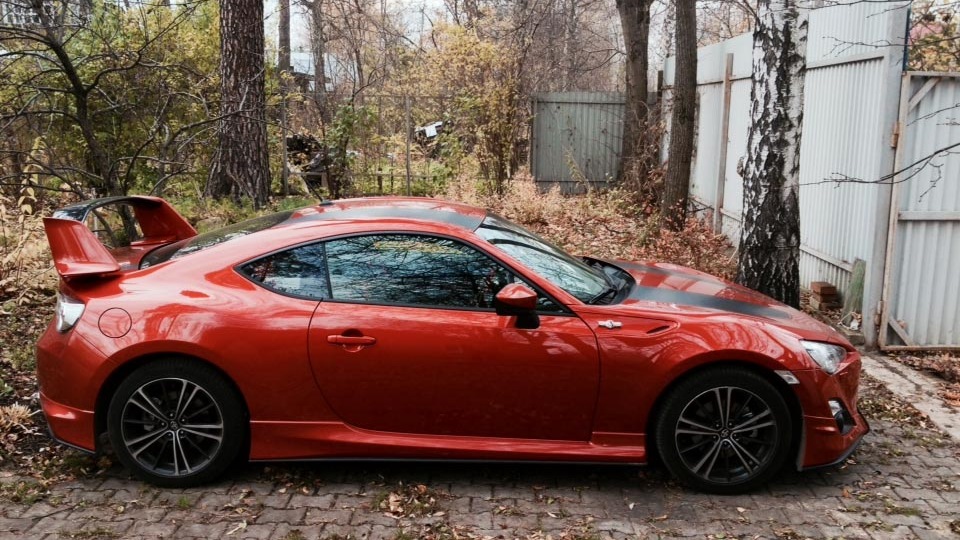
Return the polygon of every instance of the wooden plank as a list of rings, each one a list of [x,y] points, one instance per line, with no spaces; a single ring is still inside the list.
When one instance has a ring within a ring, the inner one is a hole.
[[[887,227],[887,242],[884,260],[880,305],[878,346],[882,351],[887,344],[887,340],[890,317],[890,297],[892,285],[892,269],[895,248],[897,225],[899,221],[899,197],[901,184],[898,180],[901,175],[896,175],[892,181]],[[901,84],[900,103],[898,115],[898,126],[904,126],[909,112],[908,108],[909,100],[905,99],[909,92],[912,81],[912,74],[908,72],[902,76]],[[904,157],[904,144],[898,144],[895,151],[893,171],[897,171],[901,168]],[[876,324],[876,321],[864,320],[863,324]]]
[[[904,328],[900,325],[898,321],[892,320],[888,320],[889,328],[893,330],[907,346],[912,347],[918,347],[916,343],[906,332]]]
[[[937,77],[929,78],[918,92],[909,100],[908,111],[912,111],[922,100],[941,80],[941,79]]]
[[[898,219],[901,221],[960,221],[960,211],[900,211]]]
[[[885,58],[886,54],[882,49],[878,51],[872,51],[865,53],[830,59],[813,62],[808,62],[806,66],[807,71],[846,64],[864,62],[875,60],[881,60]]]
[[[835,257],[811,247],[807,244],[801,243],[800,250],[820,260],[828,263],[839,268],[852,273],[853,269],[853,264]]]
[[[722,212],[725,184],[725,175],[727,163],[731,101],[732,77],[734,62],[734,53],[727,53],[724,80],[724,86],[722,118],[720,137],[719,159],[713,218],[713,228],[715,232],[722,232]]]

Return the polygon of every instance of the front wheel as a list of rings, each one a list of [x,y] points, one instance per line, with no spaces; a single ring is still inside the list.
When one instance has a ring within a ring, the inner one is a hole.
[[[136,370],[121,383],[111,399],[108,412],[108,431],[112,447],[120,461],[141,479],[163,487],[187,487],[209,482],[221,474],[237,459],[245,437],[244,413],[241,401],[233,387],[213,368],[196,362],[171,359],[154,361]]]
[[[657,448],[666,467],[682,482],[698,490],[722,494],[742,493],[762,485],[782,468],[792,448],[793,424],[790,412],[784,399],[776,387],[758,374],[742,368],[723,368],[700,372],[681,382],[666,398],[655,434]]]

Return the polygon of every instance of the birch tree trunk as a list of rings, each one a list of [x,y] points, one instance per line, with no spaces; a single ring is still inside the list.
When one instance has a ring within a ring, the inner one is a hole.
[[[739,266],[737,282],[794,307],[799,307],[799,264],[800,242],[799,187],[800,146],[802,122],[807,28],[807,11],[798,7],[796,0],[760,0],[757,26],[754,32],[751,124],[746,161],[742,172],[744,181],[743,218],[739,250]]]
[[[682,229],[686,222],[691,164],[695,135],[697,80],[696,7],[695,0],[675,0],[676,12],[676,69],[674,81],[671,129],[668,156],[668,163],[661,206],[660,227],[676,230]]]
[[[264,49],[265,41],[263,22],[264,9],[263,0],[220,0],[221,59],[220,64],[221,86],[221,120],[218,146],[205,191],[207,195],[216,198],[231,197],[238,200],[242,197],[250,197],[256,209],[266,206],[269,190],[269,171],[265,105]]]

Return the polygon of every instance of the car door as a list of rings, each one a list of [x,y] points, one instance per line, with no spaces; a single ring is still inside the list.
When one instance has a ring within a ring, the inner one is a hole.
[[[336,239],[324,244],[331,297],[318,306],[309,329],[309,353],[316,380],[330,407],[349,425],[370,430],[417,434],[565,440],[589,440],[599,378],[598,352],[594,334],[583,322],[546,297],[541,298],[540,326],[535,329],[517,329],[514,317],[498,316],[493,306],[495,292],[517,278],[495,259],[457,240],[424,234],[375,234]]]

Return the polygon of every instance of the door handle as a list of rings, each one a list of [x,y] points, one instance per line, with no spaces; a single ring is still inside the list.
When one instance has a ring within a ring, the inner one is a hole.
[[[356,336],[334,335],[327,335],[327,341],[332,344],[345,345],[358,345],[362,346],[367,345],[372,345],[376,343],[376,338],[369,336]]]

